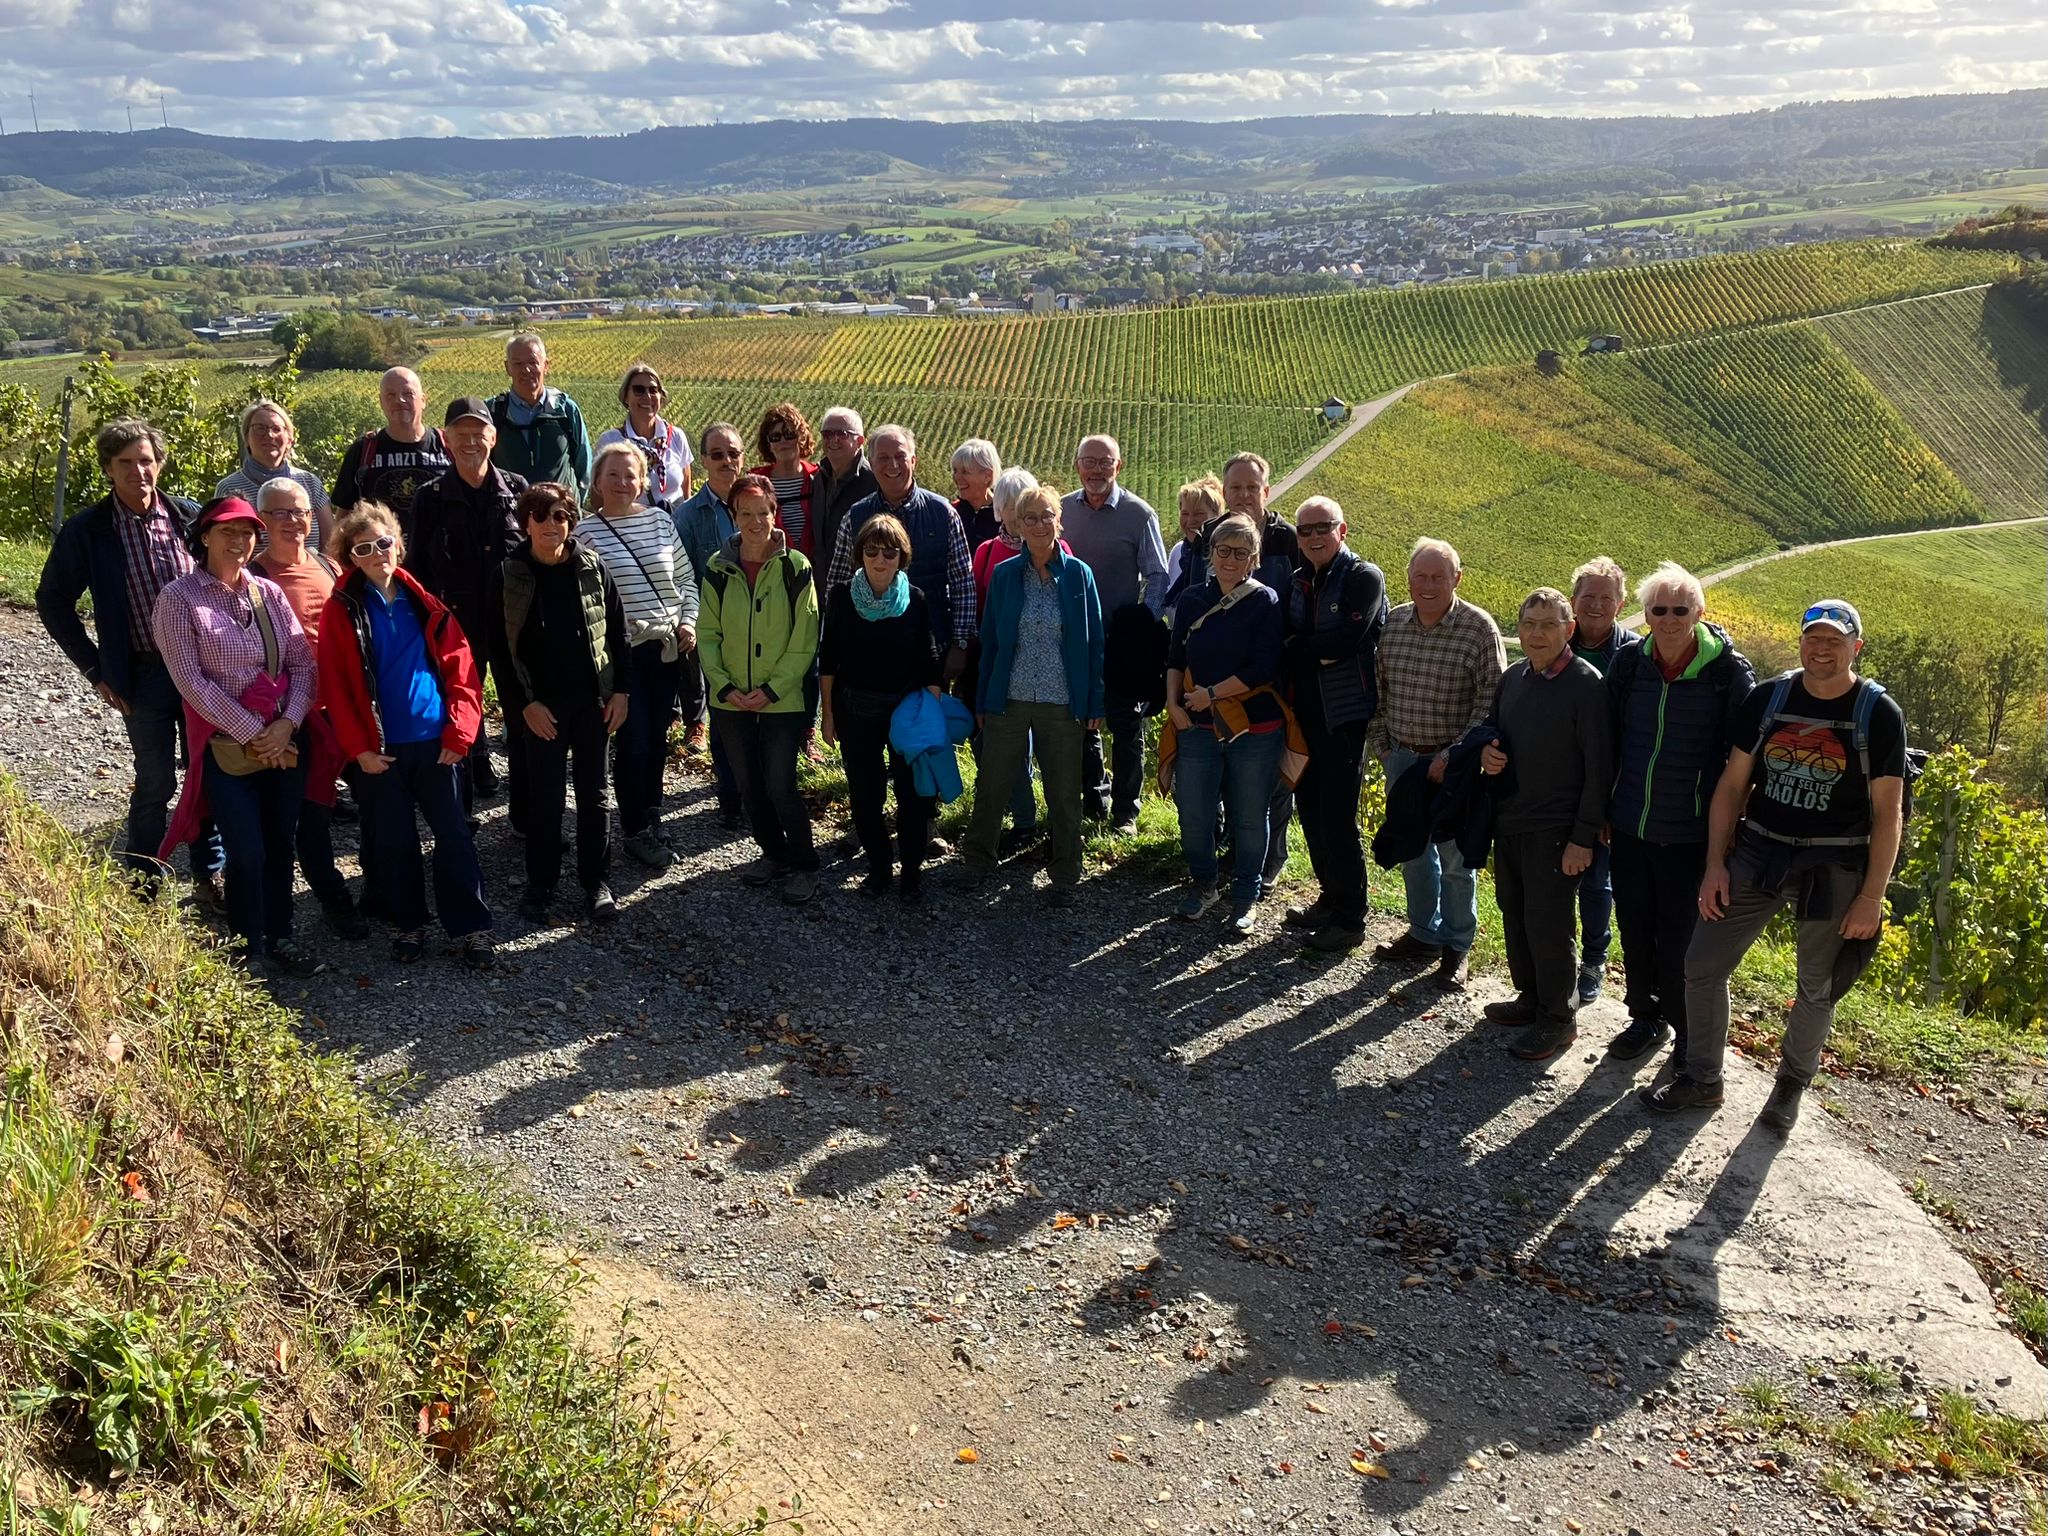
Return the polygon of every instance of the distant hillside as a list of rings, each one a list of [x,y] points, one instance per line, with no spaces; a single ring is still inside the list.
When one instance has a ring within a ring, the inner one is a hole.
[[[455,176],[563,176],[666,192],[787,188],[877,173],[899,163],[948,177],[1022,175],[1038,183],[1082,176],[1122,184],[1191,182],[1282,170],[1305,176],[1384,176],[1424,182],[1475,182],[1530,174],[1595,175],[1617,166],[1675,179],[1823,173],[1849,165],[1889,172],[2039,164],[2048,153],[2048,89],[2004,93],[1793,105],[1769,111],[1708,118],[1575,119],[1438,113],[1418,116],[1339,115],[1216,123],[1149,121],[939,123],[913,120],[783,121],[653,129],[625,136],[487,140],[461,138],[334,142],[220,138],[173,128],[142,132],[14,134],[0,140],[0,176],[21,176],[78,196],[106,198],[200,192],[246,195],[304,190],[307,171],[332,166],[356,177],[382,169]]]

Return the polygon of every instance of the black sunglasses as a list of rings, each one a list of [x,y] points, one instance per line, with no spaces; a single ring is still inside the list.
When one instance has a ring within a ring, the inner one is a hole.
[[[1694,611],[1690,606],[1682,605],[1656,605],[1649,608],[1648,612],[1654,617],[1664,617],[1668,616],[1684,618],[1690,615]]]
[[[574,512],[566,508],[554,507],[541,509],[529,514],[528,520],[529,524],[558,522],[572,527],[577,518]]]

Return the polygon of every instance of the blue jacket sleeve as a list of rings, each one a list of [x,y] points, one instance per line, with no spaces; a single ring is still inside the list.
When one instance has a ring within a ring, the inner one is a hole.
[[[1104,718],[1106,714],[1105,681],[1106,634],[1099,594],[1092,575],[1084,565],[1082,569],[1085,577],[1084,599],[1088,636],[1087,648],[1088,688],[1086,707],[1082,717],[1084,722]]]
[[[1010,585],[1002,579],[1000,566],[991,578],[987,600],[980,622],[981,653],[976,677],[975,708],[977,715],[987,714],[992,670],[998,651],[1006,648],[1013,634],[1015,620],[1011,610]]]
[[[1254,689],[1277,681],[1284,638],[1284,624],[1277,596],[1258,602],[1250,615],[1246,630],[1246,643],[1236,675],[1249,687]]]

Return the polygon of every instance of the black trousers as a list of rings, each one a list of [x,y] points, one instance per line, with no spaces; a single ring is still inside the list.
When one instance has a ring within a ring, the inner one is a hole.
[[[1502,835],[1495,840],[1495,893],[1503,921],[1503,935],[1512,980],[1520,996],[1534,1004],[1544,1021],[1568,1023],[1575,1011],[1578,964],[1576,891],[1579,877],[1563,875],[1561,865],[1569,829]]]
[[[911,763],[888,746],[888,728],[897,699],[847,688],[834,688],[834,716],[854,824],[871,871],[887,874],[893,869],[884,795],[893,782],[896,804],[896,820],[904,870],[922,866],[935,810],[933,800],[917,793]]]
[[[1362,721],[1331,728],[1324,725],[1317,710],[1305,708],[1298,714],[1310,759],[1293,791],[1293,802],[1319,888],[1320,900],[1336,921],[1351,928],[1363,928],[1367,911],[1367,878],[1359,822],[1364,773],[1366,723]]]
[[[1105,727],[1085,732],[1083,766],[1084,814],[1090,817],[1120,819],[1136,813],[1143,788],[1146,720],[1137,703],[1113,689],[1105,689]],[[1105,763],[1104,736],[1109,738],[1108,759]]]
[[[1620,932],[1626,972],[1625,1002],[1632,1020],[1661,1020],[1671,1026],[1675,1036],[1674,1059],[1684,1059],[1687,1037],[1685,959],[1698,919],[1698,895],[1707,857],[1705,843],[1654,844],[1616,830],[1610,848],[1616,919]]]
[[[611,855],[607,794],[609,741],[601,707],[593,699],[577,707],[555,710],[556,736],[544,742],[528,728],[520,734],[526,769],[527,811],[525,859],[528,887],[551,891],[559,879],[563,853],[562,821],[572,771],[577,803],[576,828],[577,877],[585,892],[593,891],[608,877]]]

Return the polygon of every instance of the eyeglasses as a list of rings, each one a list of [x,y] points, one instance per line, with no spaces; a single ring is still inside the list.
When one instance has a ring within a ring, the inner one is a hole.
[[[538,510],[530,514],[528,520],[530,524],[560,523],[572,527],[577,519],[575,513],[569,509],[561,507],[553,507]]]
[[[1688,605],[1653,605],[1647,611],[1654,617],[1671,617],[1684,618],[1690,616],[1693,611],[1692,607]]]
[[[310,522],[312,517],[310,510],[305,508],[293,507],[265,510],[261,515],[268,520],[285,523]]]
[[[394,536],[386,534],[370,540],[356,543],[350,546],[350,552],[353,557],[366,559],[378,554],[388,553],[394,549],[397,541]]]
[[[1095,456],[1082,456],[1077,458],[1077,465],[1084,469],[1110,469],[1115,467],[1118,461],[1115,457]]]
[[[704,456],[708,459],[719,462],[740,462],[743,458],[743,453],[735,448],[725,450],[706,450]]]
[[[1055,525],[1058,520],[1056,514],[1047,513],[1018,516],[1017,521],[1020,527],[1049,527]]]
[[[1253,557],[1254,553],[1250,548],[1236,545],[1216,546],[1211,552],[1212,560],[1250,561]]]
[[[1296,531],[1299,537],[1316,537],[1334,535],[1340,525],[1334,522],[1322,522],[1320,523],[1302,523],[1297,525]]]
[[[636,382],[629,387],[629,393],[638,396],[661,396],[664,392],[663,387],[657,383]]]

